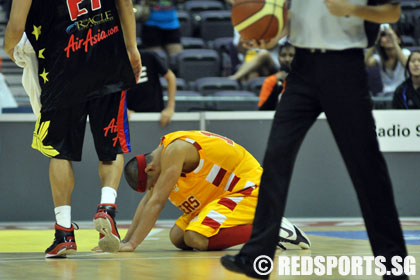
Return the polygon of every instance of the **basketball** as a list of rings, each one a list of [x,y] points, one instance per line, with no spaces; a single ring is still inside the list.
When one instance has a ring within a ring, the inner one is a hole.
[[[241,36],[244,40],[264,40],[268,41],[278,35],[283,29],[287,16],[287,5],[285,4],[285,0],[235,0],[232,9],[231,21],[236,31],[238,31]]]

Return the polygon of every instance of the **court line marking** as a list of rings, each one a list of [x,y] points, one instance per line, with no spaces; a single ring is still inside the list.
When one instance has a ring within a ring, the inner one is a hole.
[[[45,230],[54,229],[50,222],[0,222],[0,231],[7,227],[13,226],[14,228],[11,230],[33,230]],[[360,217],[332,217],[312,218],[308,218],[288,217],[291,221],[298,223],[304,223],[327,222],[336,222],[341,223],[354,222],[359,223],[363,226],[365,221]],[[163,219],[156,222],[155,228],[170,228],[174,224],[176,220],[170,219]],[[420,222],[420,217],[399,217],[404,227],[404,223],[416,222]],[[92,229],[93,225],[93,221],[78,221],[78,224],[81,229]],[[131,220],[118,220],[119,227],[126,228],[131,224]],[[412,224],[406,226],[417,226]]]
[[[118,258],[109,258],[105,259],[101,258],[83,258],[84,256],[101,255],[107,255],[113,253],[92,253],[94,254],[80,255],[74,255],[70,258],[64,259],[61,260],[79,261],[113,261],[136,260],[159,260],[182,259],[214,259],[219,258],[222,256],[184,256],[186,257],[180,256],[175,256],[167,257],[163,256],[159,257],[140,257]],[[30,257],[28,258],[8,258],[0,259],[0,263],[17,262],[24,262],[29,261],[34,262],[41,261],[43,262],[48,261],[59,260],[61,259],[48,259],[37,257]],[[312,257],[319,256],[373,256],[370,254],[364,253],[357,253],[353,254],[327,254],[311,255]],[[410,252],[409,251],[409,255],[412,256],[415,254],[419,254],[420,256],[420,251]],[[284,256],[292,256],[290,255],[281,255]],[[226,252],[221,252],[221,254]],[[280,256],[279,254],[275,256]]]
[[[180,259],[213,259],[222,257],[220,256],[205,256],[199,257],[201,256],[195,257],[197,256],[175,257],[140,257],[118,258],[109,258],[105,259],[99,258],[80,258],[79,259],[80,255],[74,255],[70,258],[56,259],[47,259],[38,257],[22,258],[0,259],[0,263],[30,261],[34,262],[39,261],[46,262],[44,261],[59,260],[84,261],[113,261],[136,260],[159,260]],[[93,255],[97,255],[111,254],[113,253],[97,253]],[[86,255],[89,256],[91,255]]]
[[[19,260],[25,260],[25,259],[29,260],[34,259],[39,260],[39,257],[18,258],[1,258],[0,256],[0,263],[3,262],[8,262],[8,260],[14,261]],[[90,252],[92,253],[84,254],[77,254],[77,257],[93,256],[113,254],[114,253],[106,252]],[[164,230],[164,229],[157,228],[153,228],[153,230],[146,236],[145,240],[157,240],[152,237],[152,236]],[[27,253],[29,252],[1,252],[0,255],[3,254],[10,254],[23,253]],[[46,259],[44,258],[43,260],[45,261]],[[34,253],[35,252],[31,252],[29,253]]]

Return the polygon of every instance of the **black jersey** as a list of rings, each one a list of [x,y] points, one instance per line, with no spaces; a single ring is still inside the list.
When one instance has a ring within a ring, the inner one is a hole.
[[[168,71],[168,69],[156,54],[152,51],[142,51],[142,71],[140,80],[138,84],[127,91],[127,108],[136,112],[161,112],[164,106],[163,95],[163,91],[160,82],[160,77],[166,75]]]
[[[393,103],[392,105],[393,109],[420,109],[420,88],[416,89],[414,87],[411,79],[409,78],[399,85],[395,91],[393,97]]]
[[[135,84],[134,76],[129,62],[119,18],[114,0],[33,0],[28,16],[25,29],[26,34],[36,53],[38,60],[39,81],[41,88],[41,100],[42,108],[41,112],[58,109],[125,89]]]

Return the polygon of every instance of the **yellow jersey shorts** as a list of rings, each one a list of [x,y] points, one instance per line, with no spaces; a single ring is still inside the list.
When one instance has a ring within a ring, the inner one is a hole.
[[[245,225],[252,224],[254,217],[258,199],[258,196],[245,196],[232,194],[232,195],[214,200],[204,206],[200,212],[194,216],[190,214],[185,214],[178,218],[175,224],[184,231],[191,230],[207,237],[210,237],[218,234],[219,230],[223,228],[229,228],[241,225]],[[253,193],[258,193],[255,189]]]

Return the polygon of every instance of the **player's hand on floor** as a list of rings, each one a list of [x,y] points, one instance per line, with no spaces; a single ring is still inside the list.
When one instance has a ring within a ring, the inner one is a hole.
[[[105,252],[98,246],[95,247],[90,250],[94,252],[100,253]]]
[[[133,252],[135,249],[131,243],[130,242],[126,242],[126,243],[121,242],[120,245],[119,253],[120,252]]]

